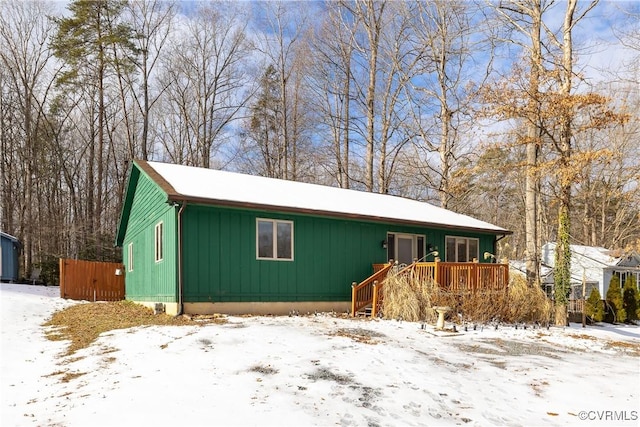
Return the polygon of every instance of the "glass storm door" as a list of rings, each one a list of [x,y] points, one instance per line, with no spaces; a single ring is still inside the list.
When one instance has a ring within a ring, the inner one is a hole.
[[[397,235],[396,258],[400,264],[404,264],[408,265],[412,263],[414,256],[414,240],[413,236],[409,236]]]
[[[387,233],[387,238],[384,242],[387,248],[387,260],[392,260],[396,261],[400,264],[404,264],[408,265],[412,263],[414,259],[423,260],[425,253],[425,235],[403,234]]]

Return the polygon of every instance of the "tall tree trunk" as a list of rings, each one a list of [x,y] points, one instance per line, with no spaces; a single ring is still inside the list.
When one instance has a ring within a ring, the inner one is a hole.
[[[369,44],[368,71],[369,75],[366,99],[367,130],[366,135],[367,141],[365,173],[365,184],[367,191],[374,192],[374,169],[375,147],[375,128],[376,112],[375,108],[376,92],[376,83],[378,59],[378,51],[380,40],[382,19],[386,3],[384,1],[380,3],[379,10],[376,11],[376,3],[372,0],[367,0],[366,11],[362,13],[363,20],[366,30]]]
[[[571,224],[570,219],[571,193],[573,174],[570,163],[571,159],[572,118],[573,110],[572,104],[570,99],[572,86],[572,30],[574,23],[573,16],[575,11],[577,0],[568,0],[563,26],[563,39],[562,50],[563,54],[561,66],[561,99],[566,103],[563,107],[560,123],[559,148],[560,153],[560,192],[558,230],[558,241],[556,247],[554,273],[556,326],[568,325],[567,306],[570,289],[570,282],[571,254],[569,237]]]
[[[350,188],[349,165],[349,158],[350,142],[349,135],[350,113],[350,97],[351,75],[351,55],[350,53],[344,56],[346,60],[345,67],[345,73],[346,71],[343,94],[344,102],[344,115],[342,124],[343,130],[342,153],[340,173],[342,178],[340,180],[342,188]]]
[[[443,98],[441,102],[441,137],[440,145],[438,148],[441,164],[441,170],[442,178],[439,187],[440,207],[447,209],[450,196],[449,188],[450,182],[450,149],[449,136],[451,121],[451,114],[446,102],[446,89],[444,86],[443,81],[441,81],[441,87]],[[442,66],[444,66],[444,62],[443,60]]]
[[[375,93],[377,57],[377,37],[369,37],[372,42],[369,60],[369,80],[366,99],[367,119],[367,147],[366,151],[365,180],[366,190],[372,192],[374,189],[374,157],[375,135]]]
[[[540,131],[538,126],[540,78],[542,66],[541,35],[542,15],[541,4],[539,0],[533,2],[531,12],[532,24],[530,33],[531,47],[529,88],[529,116],[527,126],[526,157],[525,206],[525,264],[527,283],[530,287],[539,285],[540,247],[539,243],[538,214],[540,180],[538,169],[540,138]]]

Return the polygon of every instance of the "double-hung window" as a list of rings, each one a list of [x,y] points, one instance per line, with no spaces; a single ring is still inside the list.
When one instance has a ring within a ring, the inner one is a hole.
[[[132,242],[128,244],[128,247],[127,268],[129,272],[132,272],[134,268],[134,259],[133,246],[133,242]]]
[[[479,249],[479,239],[475,238],[471,238],[451,236],[446,236],[446,256],[445,260],[448,262],[469,262],[479,259],[478,251]]]
[[[154,247],[155,249],[155,262],[159,262],[163,260],[163,222],[159,222],[161,223],[156,224],[155,229]]]
[[[293,222],[281,220],[263,219],[258,218],[257,221],[257,259],[284,260],[293,260]]]

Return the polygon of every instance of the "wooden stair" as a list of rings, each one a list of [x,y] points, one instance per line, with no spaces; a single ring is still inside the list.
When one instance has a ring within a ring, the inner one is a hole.
[[[352,282],[352,295],[351,316],[356,317],[363,309],[367,313],[366,309],[369,308],[369,316],[375,317],[380,306],[381,294],[379,291],[388,273],[394,264],[392,262],[378,265],[374,268],[374,273],[369,277],[360,283]]]

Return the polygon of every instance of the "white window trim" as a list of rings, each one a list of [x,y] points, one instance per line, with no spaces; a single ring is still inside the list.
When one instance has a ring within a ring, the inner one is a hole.
[[[463,239],[467,241],[467,257],[466,255],[467,261],[465,262],[472,262],[474,258],[479,260],[480,244],[480,239],[478,238],[460,236],[450,235],[445,235],[445,260],[449,259],[448,248],[447,242],[449,238],[457,239]],[[477,245],[476,245],[478,253],[474,256],[469,256],[469,246],[468,241],[473,240],[477,242]],[[457,251],[457,241],[456,243],[456,253]],[[454,257],[457,260],[457,256]],[[457,263],[458,261],[452,261]]]
[[[418,234],[399,232],[387,232],[387,243],[391,233],[394,237],[394,247],[396,254],[394,254],[394,259],[398,258],[397,257],[398,245],[398,238],[412,238],[412,260],[417,259],[418,253],[418,238],[422,237],[423,241],[422,246],[423,257],[427,255],[426,248],[426,235],[422,234]],[[421,261],[425,261],[423,258]]]
[[[164,250],[163,252],[164,229],[163,222],[161,221],[155,225],[154,238],[154,258],[156,263],[163,261],[163,256]]]
[[[284,220],[268,218],[256,218],[256,260],[283,261],[294,261],[294,222],[289,220]],[[286,223],[291,225],[291,258],[277,258],[277,223]],[[259,222],[265,222],[272,222],[272,228],[273,236],[272,249],[273,257],[259,257]]]
[[[133,265],[134,260],[133,247],[133,242],[128,243],[128,251],[127,258],[128,262],[127,269],[128,272],[132,272],[134,267],[134,263]]]

